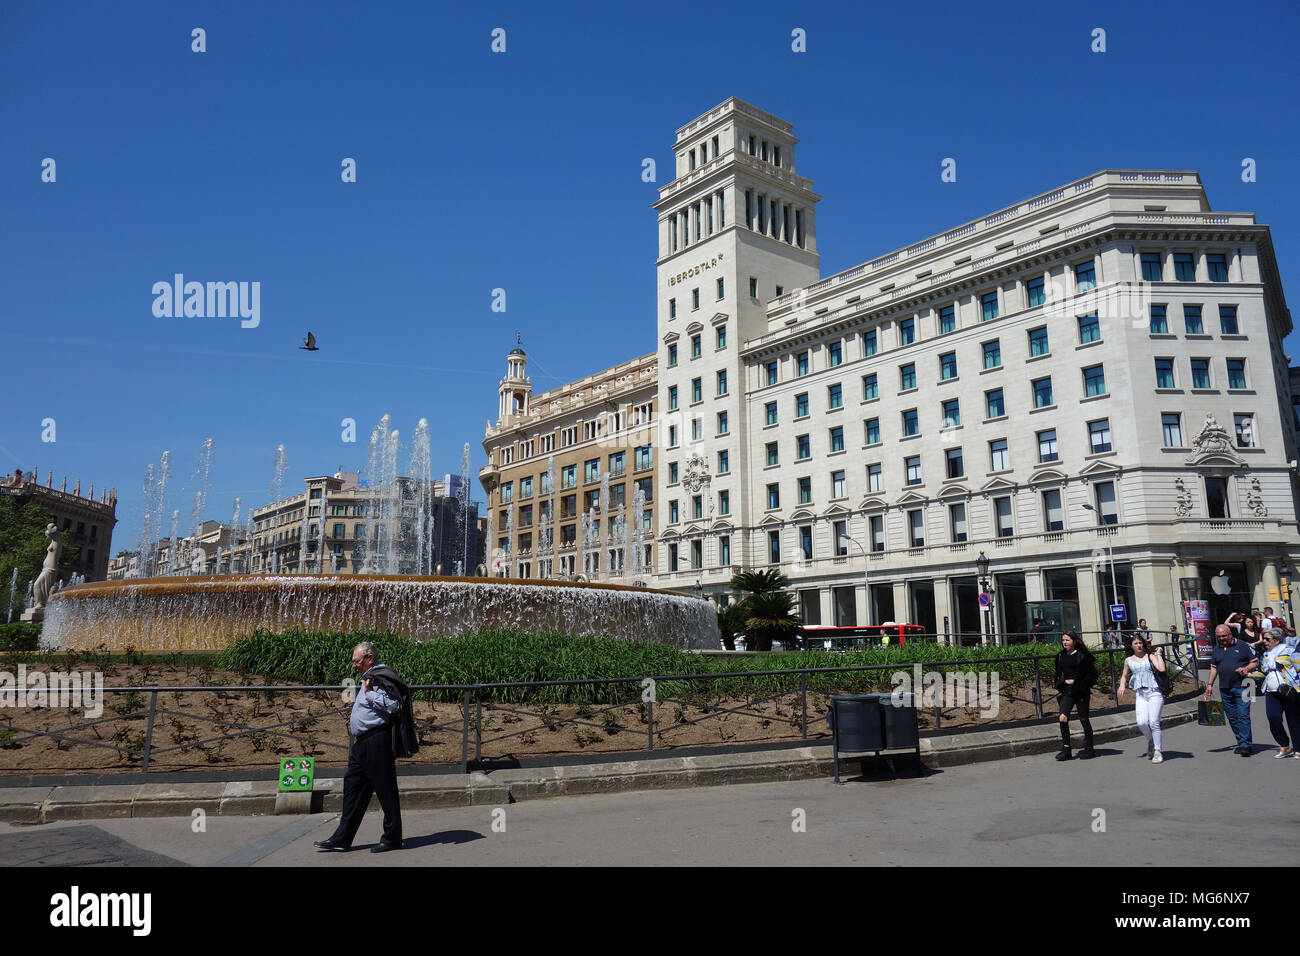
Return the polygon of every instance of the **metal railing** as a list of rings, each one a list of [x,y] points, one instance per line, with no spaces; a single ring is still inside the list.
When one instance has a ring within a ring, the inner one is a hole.
[[[459,763],[464,771],[485,761],[485,748],[539,731],[571,726],[579,731],[627,730],[613,718],[607,721],[602,715],[634,707],[645,728],[645,746],[616,752],[651,752],[676,730],[735,715],[771,722],[774,714],[759,712],[759,706],[776,700],[776,711],[791,729],[798,725],[800,742],[809,740],[809,724],[823,716],[825,708],[814,714],[809,705],[809,693],[830,697],[829,689],[809,687],[812,676],[837,674],[865,676],[921,666],[925,671],[970,670],[982,665],[1033,663],[1033,683],[1027,698],[1008,695],[1008,700],[1032,704],[1036,719],[1044,718],[1044,680],[1052,678],[1051,656],[1030,654],[949,661],[923,661],[837,667],[775,669],[701,674],[454,685],[411,685],[413,699],[432,701],[436,695],[446,703],[458,698],[459,713],[450,720],[415,719],[420,735],[446,731],[460,736],[460,761],[419,760],[426,763]],[[223,718],[210,703],[211,717],[160,706],[159,694],[201,693],[216,696],[297,693],[342,693],[341,685],[225,685],[221,686],[175,686],[103,687],[104,694],[126,695],[125,705],[111,708],[115,713],[56,731],[9,724],[3,746],[12,747],[37,737],[113,750],[123,757],[140,760],[140,772],[148,773],[155,758],[179,751],[201,750],[224,741],[267,734],[308,745],[313,753],[319,745],[346,755],[348,747],[308,733],[313,724],[330,716],[346,721],[350,703],[262,725]],[[529,708],[509,701],[512,692],[567,687],[607,687],[630,684],[628,699],[601,706],[579,704],[574,716],[560,716],[546,703]],[[788,686],[768,695],[735,694],[729,706],[722,695],[714,705],[707,696],[711,682],[743,683],[750,678],[790,677]],[[158,746],[157,733],[161,719],[190,720],[211,724],[219,732],[203,739],[177,739],[169,746]],[[1105,674],[1116,709],[1121,708],[1117,684],[1125,649],[1098,649],[1093,656],[1106,656]],[[97,729],[107,723],[145,719],[143,736],[121,732],[110,741],[103,740]],[[492,713],[537,723],[507,732],[491,733]],[[1195,679],[1195,691],[1180,696],[1189,697],[1202,693],[1196,663],[1183,664],[1179,653],[1166,656]],[[676,684],[700,691],[665,697],[644,690]],[[932,708],[935,733],[943,728],[944,702],[936,699]],[[798,713],[781,714],[780,700],[798,697]],[[148,694],[148,702],[132,708],[130,695]],[[673,718],[665,721],[661,709],[671,704],[678,708]],[[700,709],[704,715],[690,720],[685,717],[689,707]],[[781,739],[779,735],[747,743],[769,745]],[[70,736],[80,730],[90,730],[97,739]],[[1027,685],[1027,676],[1014,682]],[[1099,685],[1103,667],[1098,664]]]

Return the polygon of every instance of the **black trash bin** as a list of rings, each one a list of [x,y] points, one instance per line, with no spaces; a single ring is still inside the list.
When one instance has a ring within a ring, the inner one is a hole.
[[[848,753],[878,753],[883,750],[903,749],[914,750],[919,758],[919,734],[914,695],[902,694],[898,705],[890,694],[832,695],[826,721],[832,735],[835,783],[839,783],[839,756],[841,751]]]
[[[919,750],[919,730],[914,695],[910,693],[900,693],[897,698],[890,694],[881,694],[881,707],[884,720],[884,749],[904,749]]]

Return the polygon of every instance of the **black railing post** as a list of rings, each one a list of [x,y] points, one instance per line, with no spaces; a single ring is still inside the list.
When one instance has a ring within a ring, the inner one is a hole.
[[[1112,687],[1112,694],[1117,709],[1121,706],[1118,694],[1118,687],[1114,656],[1116,652],[1112,649],[1108,653],[1109,668]]]
[[[476,684],[475,689],[476,719],[475,724],[475,761],[479,763],[482,759],[481,748],[482,722],[482,696],[480,687]]]
[[[801,674],[801,729],[802,739],[807,739],[807,672],[805,669]]]
[[[462,756],[461,760],[462,764],[463,772],[468,773],[468,738],[470,722],[470,692],[467,688],[463,693],[462,747]]]
[[[1042,702],[1040,659],[1036,657],[1034,661],[1035,681],[1034,691],[1033,693],[1037,716],[1040,720],[1044,716]]]
[[[141,767],[141,773],[148,772],[151,750],[152,736],[156,710],[157,690],[151,692],[144,746]]]
[[[647,703],[648,725],[647,734],[647,750],[653,751],[654,741],[654,711],[657,694],[657,683],[650,684],[655,690],[649,696],[649,700]]]

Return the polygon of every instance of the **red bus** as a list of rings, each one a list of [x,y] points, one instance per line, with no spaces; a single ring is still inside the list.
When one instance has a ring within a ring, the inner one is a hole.
[[[910,635],[914,640],[925,634],[925,629],[921,625],[892,622],[878,625],[833,626],[809,625],[803,628],[804,647],[811,649],[842,650],[863,647],[879,647],[884,645],[887,637],[889,645],[904,645]]]

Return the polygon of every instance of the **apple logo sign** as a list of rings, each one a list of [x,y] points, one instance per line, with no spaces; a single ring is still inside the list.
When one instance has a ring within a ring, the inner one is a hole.
[[[1227,595],[1231,594],[1232,589],[1228,578],[1224,571],[1220,570],[1217,576],[1212,577],[1210,582],[1212,589],[1216,595]]]

